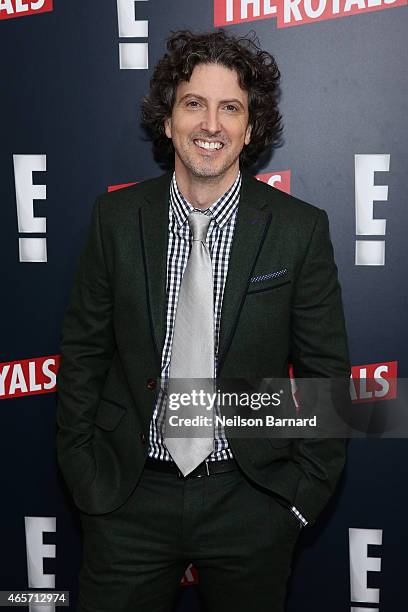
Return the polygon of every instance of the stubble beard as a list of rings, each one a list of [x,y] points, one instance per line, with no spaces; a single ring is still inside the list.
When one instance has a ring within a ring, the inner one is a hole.
[[[181,151],[181,154],[177,150],[177,154],[184,166],[186,166],[194,177],[212,180],[220,178],[225,175],[230,168],[239,158],[239,156],[234,159],[225,159],[221,166],[216,163],[210,158],[203,158],[202,161],[197,163],[194,155],[185,149]],[[193,141],[191,146],[195,147],[196,146]]]

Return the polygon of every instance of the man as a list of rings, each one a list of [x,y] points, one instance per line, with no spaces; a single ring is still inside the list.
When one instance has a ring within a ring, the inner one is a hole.
[[[274,59],[248,38],[240,39],[220,31],[208,34],[174,33],[154,73],[149,96],[143,101],[143,119],[152,132],[156,147],[173,159],[175,171],[98,199],[93,210],[90,234],[81,257],[63,327],[58,388],[58,459],[80,514],[84,536],[84,555],[80,578],[79,612],[170,611],[184,570],[191,561],[199,572],[199,590],[205,611],[246,611],[255,605],[259,612],[282,612],[293,550],[303,525],[314,523],[333,491],[344,464],[345,450],[342,440],[229,437],[226,430],[214,426],[212,436],[178,438],[171,435],[165,385],[156,382],[195,378],[258,379],[287,377],[290,362],[296,377],[348,377],[350,368],[341,298],[325,212],[255,180],[244,171],[282,131],[276,102],[279,72]]]

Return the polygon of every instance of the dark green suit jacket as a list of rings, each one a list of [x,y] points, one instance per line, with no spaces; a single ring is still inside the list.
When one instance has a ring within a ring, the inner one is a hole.
[[[91,514],[107,513],[119,507],[128,497],[138,482],[147,455],[149,427],[158,389],[154,382],[159,378],[166,317],[166,267],[170,173],[100,197],[93,208],[90,232],[81,255],[62,329],[60,367],[57,379],[57,447],[59,464],[78,509]],[[293,363],[295,377],[349,377],[350,370],[341,294],[325,212],[243,174],[242,188],[223,301],[219,344],[218,375],[225,378],[282,378],[288,376],[288,363]],[[331,496],[344,465],[346,444],[341,440],[230,438],[230,444],[237,462],[250,479],[273,492],[287,503],[295,505],[312,524]],[[250,278],[286,268],[286,276],[250,283]]]

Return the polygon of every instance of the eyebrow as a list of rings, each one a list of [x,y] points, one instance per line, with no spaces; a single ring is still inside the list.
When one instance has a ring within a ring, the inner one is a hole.
[[[183,102],[186,98],[191,97],[196,98],[203,101],[206,101],[206,98],[198,94],[192,93],[194,92],[190,92],[185,94],[180,98],[179,103]],[[223,104],[230,103],[234,103],[238,104],[241,108],[244,108],[243,104],[239,99],[233,98],[229,98],[231,99],[222,100],[218,103]]]

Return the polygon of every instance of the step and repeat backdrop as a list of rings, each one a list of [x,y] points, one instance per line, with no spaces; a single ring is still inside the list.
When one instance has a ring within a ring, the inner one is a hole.
[[[1,105],[0,172],[0,243],[2,270],[0,360],[0,449],[1,483],[0,528],[0,590],[14,591],[42,589],[70,592],[70,609],[75,610],[81,553],[79,517],[57,469],[55,448],[56,374],[59,364],[60,329],[77,260],[88,230],[92,205],[97,194],[162,174],[154,160],[152,146],[140,124],[140,101],[147,91],[154,66],[165,50],[165,41],[172,31],[185,28],[206,31],[220,27],[243,35],[254,29],[262,47],[274,54],[282,74],[281,108],[285,128],[282,144],[252,172],[261,180],[327,210],[343,293],[352,363],[355,410],[364,411],[368,394],[364,380],[376,376],[384,381],[377,401],[393,403],[390,380],[408,373],[407,220],[407,0],[39,0],[0,0]],[[407,609],[408,499],[408,442],[403,439],[379,439],[373,436],[350,441],[347,466],[338,490],[316,526],[303,530],[293,565],[287,604],[287,611],[340,612],[400,612]],[[200,579],[192,565],[181,581],[178,611],[199,611],[195,585]],[[56,608],[53,602],[42,608],[31,602],[30,611],[53,612]]]

